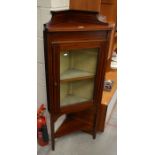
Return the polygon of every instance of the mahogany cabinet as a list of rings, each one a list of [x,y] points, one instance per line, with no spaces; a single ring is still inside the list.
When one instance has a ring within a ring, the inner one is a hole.
[[[112,25],[104,22],[104,18],[97,13],[93,12],[71,11],[66,11],[52,12],[52,18],[50,22],[44,25],[44,42],[45,60],[46,76],[47,94],[48,108],[50,113],[51,127],[51,132],[52,148],[54,151],[55,145],[55,138],[65,135],[78,130],[84,131],[91,134],[95,140],[96,134],[97,121],[98,113],[98,108],[101,103],[103,86],[105,73],[106,64],[108,52],[110,35],[112,30]],[[54,124],[59,117],[66,114],[66,119],[59,128],[55,133],[54,131]]]

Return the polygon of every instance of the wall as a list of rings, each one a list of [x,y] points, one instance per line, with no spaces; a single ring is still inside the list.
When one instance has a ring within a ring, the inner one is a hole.
[[[47,103],[46,96],[46,90],[45,73],[45,69],[44,56],[43,39],[43,24],[48,22],[49,21],[51,17],[50,10],[64,10],[69,8],[69,0],[37,0],[37,106],[39,107],[40,104],[45,103],[45,104]]]

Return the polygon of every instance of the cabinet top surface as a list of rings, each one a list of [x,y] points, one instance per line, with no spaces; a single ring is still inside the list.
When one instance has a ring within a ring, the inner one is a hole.
[[[45,24],[44,28],[49,32],[74,31],[90,31],[107,30],[111,30],[114,26],[114,24],[108,23],[105,21],[104,17],[99,14],[95,12],[91,12],[77,11],[70,10],[66,11],[51,12],[52,14],[52,18],[50,22],[46,24]]]

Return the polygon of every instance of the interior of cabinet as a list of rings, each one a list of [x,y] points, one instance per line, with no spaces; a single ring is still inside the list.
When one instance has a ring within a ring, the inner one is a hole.
[[[60,90],[61,98],[60,96],[61,106],[71,105],[72,104],[80,103],[92,100],[93,94],[94,81],[92,80],[81,80],[79,81],[69,82],[61,84]]]
[[[96,73],[97,62],[98,54],[98,49],[94,48],[96,49],[84,49],[76,50],[62,51],[60,54],[60,105],[63,106],[80,103],[85,103],[83,102],[89,101],[93,99],[94,85],[94,80]]]

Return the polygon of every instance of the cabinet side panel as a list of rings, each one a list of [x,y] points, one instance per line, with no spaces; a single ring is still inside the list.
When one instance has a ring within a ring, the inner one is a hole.
[[[43,31],[44,41],[44,53],[45,67],[46,82],[46,87],[47,101],[48,111],[51,111],[50,102],[49,86],[48,71],[48,47],[47,34],[46,30]]]

